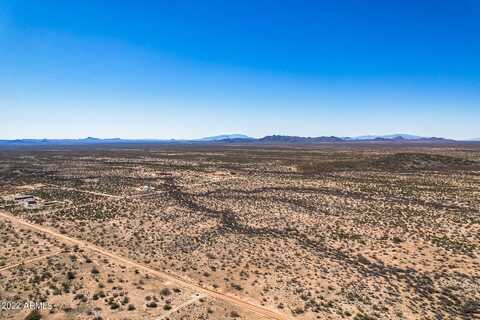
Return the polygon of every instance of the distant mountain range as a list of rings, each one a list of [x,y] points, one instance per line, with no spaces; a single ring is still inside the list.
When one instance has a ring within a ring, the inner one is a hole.
[[[339,143],[346,142],[350,143],[359,142],[379,142],[383,141],[390,142],[432,142],[453,141],[455,140],[436,137],[424,137],[415,135],[407,134],[373,135],[368,135],[353,137],[341,137],[331,136],[309,137],[278,135],[270,135],[260,138],[255,138],[242,134],[225,134],[220,135],[195,139],[187,139],[183,140],[171,139],[126,139],[116,138],[102,139],[93,137],[89,137],[82,139],[27,139],[5,140],[0,140],[0,145],[12,145],[16,146],[27,145],[75,145],[98,144],[130,144],[153,143],[163,144],[188,143],[247,143],[270,144],[307,144],[330,143]],[[480,139],[473,139],[469,141],[480,141]]]
[[[397,139],[410,140],[416,140],[425,139],[425,137],[417,136],[418,135],[402,134],[392,134],[388,135],[370,135],[358,136],[353,138],[347,137],[343,139],[352,140],[369,140],[382,139],[393,140]]]
[[[344,137],[343,139],[347,141],[443,141],[452,140],[454,139],[449,139],[438,137],[424,137],[415,135],[407,134],[392,134],[388,135],[369,135],[354,137]]]
[[[254,138],[248,136],[243,134],[223,134],[225,135],[220,135],[208,137],[205,137],[200,139],[196,139],[196,141],[219,141],[226,140],[239,139],[243,139],[254,140]]]
[[[256,140],[256,142],[265,143],[294,143],[309,144],[322,143],[345,142],[353,142],[386,141],[400,142],[423,141],[452,141],[449,139],[434,137],[424,137],[406,134],[392,134],[390,135],[382,135],[380,136],[372,135],[353,137],[342,137],[330,136],[310,137],[288,136],[277,135],[267,136]]]
[[[312,144],[317,143],[336,142],[340,142],[345,141],[341,138],[332,136],[310,137],[291,136],[275,135],[267,136],[256,140],[257,142],[264,143],[303,143]]]

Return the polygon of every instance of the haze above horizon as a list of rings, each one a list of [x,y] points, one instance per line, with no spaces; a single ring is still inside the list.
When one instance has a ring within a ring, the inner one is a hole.
[[[101,137],[187,139],[237,132],[257,137],[273,134],[304,136],[351,136],[402,133],[460,139],[480,137],[480,32],[480,2],[471,0],[447,1],[300,1],[264,1],[229,3],[218,1],[184,1],[176,3],[165,1],[97,1],[93,2],[23,1],[7,1],[0,3],[0,109],[3,121],[0,127],[0,139]]]

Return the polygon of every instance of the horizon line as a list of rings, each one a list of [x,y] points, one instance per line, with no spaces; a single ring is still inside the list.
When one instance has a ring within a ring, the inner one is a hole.
[[[455,138],[442,136],[428,135],[421,135],[406,133],[396,133],[374,134],[369,133],[365,134],[345,136],[346,135],[313,135],[309,136],[286,134],[274,133],[260,136],[256,136],[240,133],[228,133],[226,134],[220,134],[210,135],[194,138],[158,138],[160,137],[153,138],[141,137],[143,138],[123,137],[100,137],[91,135],[80,137],[71,137],[67,138],[63,137],[30,137],[8,138],[0,138],[0,141],[34,140],[90,140],[124,140],[137,141],[141,140],[146,141],[191,141],[224,136],[229,136],[240,135],[245,137],[233,139],[247,139],[249,138],[254,139],[259,139],[270,136],[282,136],[306,138],[334,137],[342,139],[356,139],[363,138],[364,139],[368,137],[374,139],[377,137],[384,137],[407,136],[422,138],[426,139],[431,138],[435,138],[459,141],[468,141],[479,140],[480,138],[475,136],[469,137]]]

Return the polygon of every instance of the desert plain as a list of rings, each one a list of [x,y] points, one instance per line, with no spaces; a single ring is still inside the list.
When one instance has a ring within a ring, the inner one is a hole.
[[[372,142],[311,145],[266,145],[230,144],[66,146],[0,149],[0,319],[356,319],[478,319],[480,315],[480,143],[376,143]]]

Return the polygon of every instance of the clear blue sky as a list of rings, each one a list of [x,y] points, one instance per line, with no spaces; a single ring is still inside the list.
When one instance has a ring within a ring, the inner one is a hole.
[[[0,6],[0,138],[73,138],[89,136],[135,138],[191,138],[226,133],[243,133],[254,136],[281,134],[312,136],[329,135],[347,136],[368,134],[403,133],[459,138],[480,137],[480,2],[476,0],[436,1],[417,0],[267,1],[21,1],[2,0]]]

